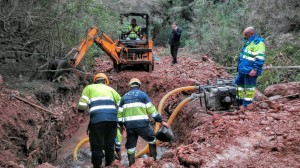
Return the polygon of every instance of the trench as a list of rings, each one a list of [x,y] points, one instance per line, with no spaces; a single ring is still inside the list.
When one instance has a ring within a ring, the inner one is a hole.
[[[86,132],[86,128],[89,122],[85,122],[79,129],[71,138],[66,140],[61,144],[62,148],[58,150],[57,156],[57,160],[56,160],[52,163],[51,164],[55,166],[59,166],[61,168],[88,168],[93,166],[90,162],[91,158],[91,153],[89,143],[84,144],[80,149],[77,156],[79,160],[73,160],[73,152],[76,145],[78,143],[83,139],[87,137]],[[123,135],[122,145],[121,150],[122,160],[120,161],[123,167],[124,166],[128,166],[127,153],[126,148],[125,150],[126,136]],[[141,150],[147,143],[147,142],[140,138],[138,139],[137,148],[137,152]],[[157,159],[160,159],[164,153],[167,149],[164,147],[157,147]],[[148,157],[145,153],[141,158],[146,158]],[[105,162],[103,159],[103,167]]]
[[[92,167],[91,160],[91,153],[89,143],[84,144],[79,150],[77,156],[79,160],[73,161],[73,152],[77,144],[83,139],[87,138],[86,130],[88,123],[89,118],[87,113],[85,113],[86,117],[86,121],[82,123],[77,131],[73,133],[71,137],[66,139],[60,144],[62,148],[58,149],[56,159],[50,163],[55,166],[57,166],[60,168],[85,168]],[[121,137],[123,137],[121,149],[122,160],[121,161],[122,166],[128,166],[127,152],[125,148],[126,138],[126,133]],[[141,89],[148,94],[150,98],[154,97],[153,94],[157,93],[157,89],[163,86],[158,86],[154,87],[147,87]],[[111,86],[116,89],[121,95],[126,92],[124,86],[125,84],[119,81],[116,86]],[[143,149],[147,143],[143,139],[139,137],[136,149],[137,153]],[[166,147],[162,147],[158,146],[157,149],[157,160],[159,160],[162,156],[168,149]],[[160,99],[157,97],[153,98],[152,102],[157,106]],[[151,83],[151,77],[148,81],[143,81],[146,83]],[[149,157],[145,154],[140,157],[144,158]],[[104,164],[106,161],[101,162]],[[161,93],[162,95],[166,93]],[[154,124],[153,127],[154,129]]]
[[[171,83],[166,84],[162,82],[160,77],[155,75],[150,75],[146,72],[138,73],[134,73],[122,72],[117,75],[109,74],[115,77],[111,79],[111,87],[118,91],[121,96],[128,91],[127,83],[132,77],[136,77],[140,79],[143,83],[141,90],[147,93],[150,98],[152,102],[158,109],[158,105],[163,96],[169,91],[173,90],[175,88],[179,87],[181,82],[170,84]],[[77,161],[73,161],[73,152],[76,146],[82,139],[87,138],[86,130],[88,123],[88,119],[84,123],[80,124],[79,128],[76,132],[72,133],[71,137],[65,140],[60,144],[61,148],[57,152],[57,157],[54,161],[50,163],[61,168],[78,167],[92,167],[92,164],[90,162],[91,158],[91,154],[89,146],[89,142],[80,148],[77,155],[78,159]],[[126,138],[126,134],[123,138],[121,149],[122,160],[121,162],[122,166],[128,166],[127,153],[125,148]],[[157,160],[159,160],[165,152],[170,149],[165,147],[157,146]],[[137,153],[143,149],[147,143],[143,139],[139,137],[137,147]],[[175,106],[178,102],[176,103],[175,99],[179,98],[177,94],[175,97],[171,98],[171,104],[173,104],[172,111]],[[167,119],[168,117],[163,114],[163,117]],[[146,154],[140,157],[148,157]],[[152,125],[153,129],[156,126]],[[87,117],[88,118],[88,114],[85,114]],[[167,78],[163,80],[168,80]],[[178,131],[172,130],[176,132]],[[101,163],[105,163],[104,161]],[[167,106],[167,104],[164,105]]]

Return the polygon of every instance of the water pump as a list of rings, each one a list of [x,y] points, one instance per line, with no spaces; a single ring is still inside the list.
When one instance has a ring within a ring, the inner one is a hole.
[[[206,110],[216,111],[229,110],[231,106],[235,106],[237,90],[236,91],[236,87],[233,83],[233,80],[227,80],[217,79],[216,84],[212,85],[201,85],[199,88],[200,94],[201,92],[203,96],[200,100],[201,107],[204,103]]]

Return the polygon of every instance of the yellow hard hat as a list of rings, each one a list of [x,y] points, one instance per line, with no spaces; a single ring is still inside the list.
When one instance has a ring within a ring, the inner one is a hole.
[[[140,80],[137,78],[132,78],[129,82],[128,86],[129,85],[131,87],[140,86],[141,84]]]
[[[93,80],[94,82],[99,78],[105,79],[105,84],[108,85],[110,83],[108,77],[103,73],[99,73],[95,75]]]

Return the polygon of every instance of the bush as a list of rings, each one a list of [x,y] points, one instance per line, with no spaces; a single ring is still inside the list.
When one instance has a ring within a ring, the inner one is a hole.
[[[300,46],[288,44],[284,44],[283,46],[275,48],[266,49],[266,56],[265,65],[270,66],[270,65],[275,66],[293,66],[300,65]],[[275,84],[289,82],[296,81],[300,81],[300,69],[277,69],[273,68],[275,69],[268,69],[263,72],[261,77],[258,78],[258,87],[260,90],[264,90],[267,86]]]

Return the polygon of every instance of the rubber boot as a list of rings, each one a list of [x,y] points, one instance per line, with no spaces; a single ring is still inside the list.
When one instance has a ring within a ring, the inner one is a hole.
[[[149,144],[150,156],[151,157],[155,158],[153,159],[156,160],[157,155],[157,151],[156,144]]]
[[[102,162],[99,164],[93,164],[93,168],[100,168],[102,163]]]
[[[132,154],[128,154],[129,166],[130,166],[135,163],[135,154],[134,153]]]

